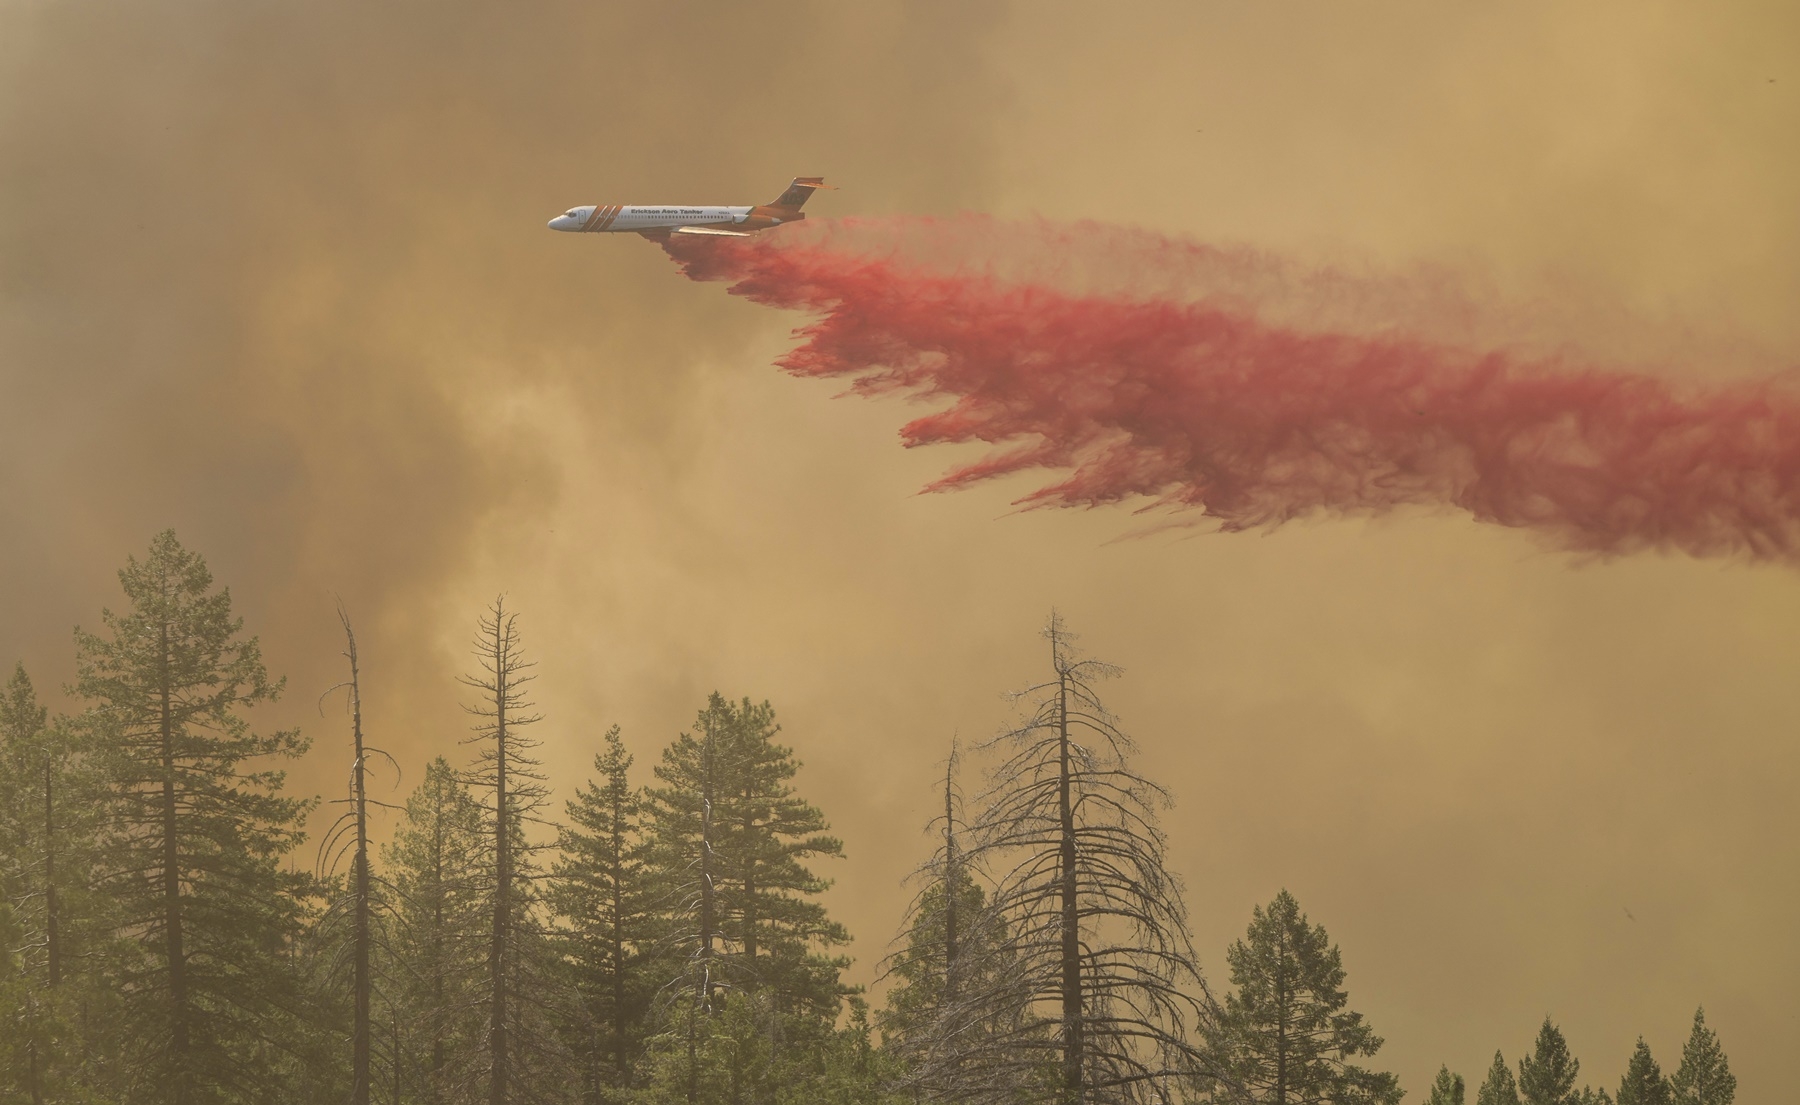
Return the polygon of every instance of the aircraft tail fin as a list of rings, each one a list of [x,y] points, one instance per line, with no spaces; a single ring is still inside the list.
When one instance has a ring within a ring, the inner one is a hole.
[[[832,187],[825,184],[823,177],[800,177],[795,179],[771,206],[798,209],[803,206],[814,190]]]

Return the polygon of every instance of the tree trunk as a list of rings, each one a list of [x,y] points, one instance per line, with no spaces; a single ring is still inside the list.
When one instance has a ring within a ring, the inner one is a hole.
[[[1060,774],[1059,787],[1061,906],[1062,1011],[1064,1052],[1063,1061],[1064,1096],[1069,1105],[1080,1105],[1083,1101],[1084,1036],[1082,1015],[1081,964],[1076,861],[1076,838],[1071,790],[1071,769],[1066,676],[1059,671],[1058,713]]]
[[[496,887],[490,958],[492,989],[490,1032],[491,1073],[490,1105],[504,1105],[507,1099],[508,1063],[506,1031],[507,971],[506,949],[509,934],[511,887],[510,843],[508,838],[506,717],[507,657],[501,632],[497,627],[496,632],[496,755]]]
[[[444,1041],[445,1025],[445,967],[444,910],[445,888],[444,851],[446,847],[443,806],[441,800],[433,816],[433,870],[431,962],[433,1000],[431,1018],[432,1044],[428,1101],[435,1105],[441,1101],[442,1072],[446,1061]]]
[[[1276,981],[1277,1023],[1276,1052],[1277,1063],[1276,1074],[1276,1105],[1286,1105],[1288,1093],[1287,1053],[1289,1043],[1290,989],[1287,976],[1288,961],[1285,929],[1278,934]]]
[[[45,801],[44,806],[45,839],[44,850],[46,905],[46,931],[48,984],[53,990],[60,984],[60,948],[58,922],[58,906],[54,860],[55,854],[55,832],[53,790],[53,768],[50,756],[46,750],[44,770]]]
[[[624,996],[624,976],[625,960],[623,926],[624,901],[622,880],[618,875],[624,871],[626,844],[622,831],[625,809],[615,798],[612,814],[612,858],[615,875],[612,881],[612,994],[611,1039],[615,1068],[613,1081],[616,1088],[624,1088],[627,1083]]]
[[[370,924],[370,879],[366,809],[366,778],[360,708],[359,672],[356,645],[349,621],[344,617],[352,679],[350,683],[353,727],[353,753],[352,796],[355,827],[355,850],[353,864],[353,981],[354,995],[352,1105],[369,1105],[372,1089],[371,1073],[372,1029],[371,1023]]]
[[[690,1103],[698,1101],[698,1091],[695,1017],[701,1008],[710,1009],[712,986],[711,970],[714,953],[714,932],[716,920],[714,883],[712,873],[712,813],[713,799],[715,735],[709,724],[702,747],[701,892],[700,948],[700,966],[696,992],[695,1008],[690,1012],[688,1048],[689,1059],[687,1099]]]
[[[175,740],[171,683],[169,630],[165,623],[160,629],[159,678],[161,758],[163,771],[162,790],[162,876],[165,912],[165,953],[168,959],[171,1039],[169,1059],[173,1077],[172,1089],[174,1105],[187,1105],[190,1097],[191,1045],[183,936],[183,921],[177,829],[177,805],[175,783]]]
[[[953,1004],[955,993],[955,973],[957,962],[957,855],[954,828],[953,781],[955,766],[954,747],[946,771],[946,783],[944,795],[945,811],[945,830],[944,977],[941,1006],[947,1008]]]

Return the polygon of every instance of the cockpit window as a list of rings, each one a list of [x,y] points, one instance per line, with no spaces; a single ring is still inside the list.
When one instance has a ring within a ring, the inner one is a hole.
[[[575,209],[571,209],[564,214],[569,217],[576,217],[579,212]]]

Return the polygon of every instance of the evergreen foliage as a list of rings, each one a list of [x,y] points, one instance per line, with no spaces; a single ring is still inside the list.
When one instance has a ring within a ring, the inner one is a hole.
[[[1476,1105],[1522,1105],[1515,1078],[1500,1052],[1496,1051],[1492,1065],[1477,1094]]]
[[[1672,1089],[1644,1040],[1640,1036],[1626,1072],[1621,1080],[1616,1105],[1673,1105]]]
[[[255,734],[241,712],[277,697],[282,684],[267,677],[256,638],[242,639],[227,589],[217,590],[202,558],[165,531],[154,539],[145,560],[130,559],[119,575],[130,609],[103,613],[104,636],[77,631],[77,695],[88,704],[78,724],[105,772],[111,807],[99,878],[130,948],[109,963],[110,980],[125,1004],[115,1045],[120,1057],[123,1101],[187,1105],[274,1100],[288,1060],[300,1050],[302,1005],[290,951],[301,930],[310,879],[281,865],[300,840],[309,802],[283,795],[284,773],[272,762],[298,756],[307,746],[295,731]]]
[[[615,1100],[632,1082],[632,1073],[643,1044],[655,971],[654,899],[642,841],[641,799],[627,778],[633,761],[615,724],[605,735],[605,749],[594,758],[599,780],[580,787],[567,805],[568,824],[562,828],[551,901],[568,926],[564,946],[576,1000],[574,1017],[565,1028],[581,1065],[583,1101]]]
[[[1445,1066],[1441,1066],[1428,1097],[1426,1105],[1465,1105],[1465,1083],[1461,1074],[1454,1074]]]
[[[656,869],[661,950],[671,959],[659,992],[663,1029],[658,1041],[657,1086],[676,1078],[693,1099],[724,1081],[741,1088],[751,1076],[755,1049],[720,1042],[721,993],[756,998],[734,1006],[738,1017],[761,1016],[773,1064],[755,1069],[772,1078],[792,1039],[816,1037],[838,1017],[841,995],[837,976],[848,960],[826,954],[849,937],[815,898],[830,884],[805,865],[813,857],[841,858],[841,842],[827,834],[823,814],[798,796],[789,783],[800,767],[789,749],[774,742],[779,729],[769,703],[731,702],[715,692],[697,716],[693,733],[683,732],[665,749],[654,773],[661,784],[646,791],[650,841],[648,860]],[[712,1046],[748,1065],[721,1072],[705,1048]]]
[[[1367,1102],[1373,1105],[1393,1105],[1402,1095],[1394,1074],[1365,1070],[1349,1060],[1375,1054],[1383,1044],[1357,1012],[1348,1010],[1340,952],[1321,925],[1310,925],[1292,895],[1283,889],[1267,908],[1256,907],[1246,937],[1226,951],[1235,992],[1227,996],[1220,1034],[1228,1066],[1258,1102]]]
[[[395,921],[383,971],[394,980],[387,1020],[396,1067],[389,1075],[399,1084],[401,1101],[429,1105],[477,1100],[485,1026],[483,996],[488,934],[483,892],[483,818],[481,809],[448,761],[439,756],[427,766],[423,779],[408,798],[397,831],[381,856],[394,889]]]
[[[104,1083],[98,1057],[87,1052],[79,1029],[82,1021],[97,1022],[108,1003],[93,970],[95,955],[103,946],[104,903],[89,892],[97,824],[93,774],[64,729],[52,722],[22,664],[18,664],[0,695],[0,910],[7,910],[5,947],[13,983],[7,1005],[8,1044],[0,1047],[0,1068],[28,1100],[78,1100]]]
[[[1676,1105],[1731,1105],[1735,1097],[1736,1081],[1716,1033],[1706,1026],[1703,1007],[1697,1009],[1689,1039],[1684,1046],[1681,1064],[1671,1080],[1672,1095]]]
[[[470,763],[431,760],[377,862],[370,857],[368,768],[355,640],[348,623],[351,777],[345,815],[322,835],[317,877],[292,863],[312,802],[285,794],[283,764],[307,748],[296,731],[254,732],[246,713],[281,693],[201,557],[164,532],[120,573],[128,606],[76,640],[76,716],[53,719],[21,665],[0,690],[0,1105],[525,1105],[1197,1105],[1396,1105],[1396,1077],[1353,1064],[1383,1043],[1349,1006],[1340,952],[1283,889],[1226,953],[1235,990],[1217,1006],[1202,979],[1156,814],[1168,795],[1129,766],[1132,745],[1094,690],[1115,668],[1080,656],[1058,617],[1047,626],[1052,677],[1023,693],[1020,722],[989,743],[990,781],[965,818],[953,750],[926,860],[884,974],[890,989],[880,1012],[840,981],[848,933],[825,910],[816,862],[844,855],[821,810],[803,799],[771,705],[713,694],[656,763],[651,788],[632,788],[633,757],[615,725],[555,825],[529,729],[536,721],[516,617],[498,600],[478,623]],[[1732,1105],[1737,1085],[1719,1041],[1698,1010],[1678,1071],[1666,1079],[1641,1037],[1621,1082],[1616,1105]],[[1474,1105],[1615,1105],[1606,1091],[1583,1087],[1562,1031],[1548,1018],[1515,1074],[1497,1051]],[[1441,1067],[1425,1105],[1465,1105],[1465,1080]]]
[[[1575,1085],[1580,1066],[1579,1061],[1572,1056],[1560,1029],[1547,1015],[1536,1039],[1533,1055],[1520,1059],[1518,1086],[1523,1105],[1578,1105],[1581,1099]]]

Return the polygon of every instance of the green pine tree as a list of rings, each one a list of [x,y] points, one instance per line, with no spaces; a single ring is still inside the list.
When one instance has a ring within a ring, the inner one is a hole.
[[[0,695],[0,899],[13,904],[13,922],[20,927],[17,966],[26,985],[17,1006],[16,1035],[22,1049],[12,1081],[32,1100],[74,1100],[106,1088],[105,1036],[114,1003],[93,967],[108,944],[107,900],[91,891],[99,822],[98,788],[90,758],[82,753],[64,724],[52,723],[21,663]]]
[[[641,798],[628,781],[632,761],[616,725],[605,734],[605,750],[594,757],[599,779],[580,788],[566,806],[570,824],[562,828],[551,901],[568,926],[565,956],[573,976],[576,1009],[569,1031],[582,1066],[584,1102],[611,1099],[631,1085],[652,995],[649,982],[655,950],[654,901],[645,866],[641,833]]]
[[[1644,1040],[1640,1036],[1626,1072],[1621,1080],[1616,1105],[1673,1105],[1672,1089]]]
[[[1706,1026],[1703,1007],[1697,1009],[1690,1037],[1683,1050],[1682,1062],[1670,1083],[1675,1105],[1730,1105],[1735,1096],[1736,1081],[1716,1033]]]
[[[1461,1075],[1450,1072],[1446,1066],[1441,1066],[1427,1101],[1427,1105],[1465,1105],[1465,1082]]]
[[[289,949],[300,929],[311,880],[282,866],[283,858],[299,843],[310,802],[285,796],[279,761],[300,755],[306,745],[295,731],[255,734],[242,711],[276,698],[282,685],[268,678],[256,638],[242,639],[228,589],[217,590],[201,556],[182,547],[171,530],[156,536],[144,561],[131,558],[119,576],[131,607],[124,613],[103,612],[105,636],[77,631],[77,695],[88,703],[79,724],[103,764],[110,791],[110,833],[100,876],[133,950],[110,965],[126,1011],[126,1037],[112,1042],[128,1078],[123,1100],[191,1105],[269,1100],[280,1093],[287,1055],[298,1049],[300,1001]]]
[[[481,852],[484,841],[481,809],[445,758],[438,757],[428,765],[423,779],[408,798],[396,834],[381,856],[394,891],[395,915],[382,973],[395,981],[388,1009],[387,1042],[403,1102],[430,1105],[473,1100],[478,1082],[477,1061],[485,1027],[480,989],[487,955],[488,918],[482,908]]]
[[[1515,1079],[1501,1052],[1497,1051],[1487,1075],[1477,1094],[1476,1105],[1522,1105]]]
[[[1348,1011],[1341,956],[1322,926],[1310,925],[1292,895],[1283,889],[1266,909],[1256,908],[1245,939],[1237,941],[1226,953],[1236,991],[1227,996],[1222,1024],[1226,1065],[1260,1102],[1293,1103],[1315,1101],[1393,1105],[1402,1095],[1395,1075],[1357,1067],[1349,1060],[1375,1054],[1383,1043],[1356,1012]]]
[[[790,750],[774,742],[779,730],[769,703],[730,702],[715,692],[698,715],[694,732],[681,734],[665,751],[654,771],[661,784],[646,791],[651,843],[649,858],[661,907],[662,945],[669,955],[659,990],[664,994],[664,1031],[654,1045],[653,1084],[667,1087],[674,1078],[684,1096],[698,1100],[723,1077],[729,1085],[773,1092],[773,1079],[797,1040],[827,1031],[840,1009],[839,973],[848,961],[827,952],[849,938],[815,898],[830,884],[805,865],[814,857],[842,857],[841,843],[828,835],[822,813],[797,795],[790,784],[799,767]],[[721,993],[756,999],[733,1006],[735,1016],[766,1017],[760,1031],[773,1050],[766,1065],[755,1064],[756,1049],[720,1042],[721,1026],[707,1023],[723,1012]],[[709,1058],[708,1046],[739,1058],[722,1071]]]
[[[1575,1087],[1580,1065],[1569,1051],[1566,1040],[1559,1028],[1547,1016],[1540,1029],[1532,1056],[1520,1059],[1518,1086],[1523,1105],[1579,1105],[1582,1097]]]

